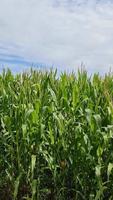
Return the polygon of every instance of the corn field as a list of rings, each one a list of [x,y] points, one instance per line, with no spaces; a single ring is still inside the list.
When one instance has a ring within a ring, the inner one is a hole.
[[[97,74],[95,74],[90,78],[85,70],[79,70],[77,76],[73,73],[69,74],[63,73],[58,77],[56,71],[44,72],[32,70],[28,73],[13,75],[10,70],[4,70],[0,76],[0,200],[88,200],[113,200],[113,75],[109,73],[102,77]]]

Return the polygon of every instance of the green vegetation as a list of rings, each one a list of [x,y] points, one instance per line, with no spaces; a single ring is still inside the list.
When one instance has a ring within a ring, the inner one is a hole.
[[[102,78],[98,74],[94,74],[93,77],[89,78],[86,71],[79,71],[76,77],[73,73],[67,76],[64,72],[60,77],[56,77],[56,72],[44,72],[30,70],[32,72],[14,75],[9,70],[0,74],[0,200],[19,200],[23,199],[30,200],[104,200],[113,200],[113,111],[113,75],[109,74]]]

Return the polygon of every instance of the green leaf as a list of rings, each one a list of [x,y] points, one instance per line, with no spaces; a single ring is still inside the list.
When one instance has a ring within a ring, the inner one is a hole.
[[[103,149],[100,145],[97,150],[97,156],[100,157],[101,157],[103,152]]]
[[[95,173],[97,177],[100,177],[101,173],[101,166],[97,165],[95,168]]]
[[[22,127],[23,138],[25,139],[26,138],[27,130],[27,125],[25,124],[23,124]]]
[[[109,177],[113,168],[113,163],[109,163],[108,166],[107,173],[108,179],[109,181]]]
[[[31,167],[32,177],[34,173],[34,170],[36,162],[36,155],[32,155],[31,160]]]
[[[14,184],[14,200],[18,199],[17,198],[18,190],[20,182],[21,175],[19,176],[18,176]]]
[[[50,124],[49,122],[49,134],[52,146],[54,143],[54,136],[53,131]]]
[[[37,186],[37,180],[35,178],[32,182],[32,200],[33,200],[37,199],[35,198]]]
[[[102,125],[101,124],[101,116],[99,114],[95,114],[97,115],[94,115],[94,118],[98,126]]]

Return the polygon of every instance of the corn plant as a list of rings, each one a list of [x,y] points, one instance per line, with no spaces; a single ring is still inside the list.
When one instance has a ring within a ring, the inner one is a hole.
[[[0,200],[20,200],[24,199],[29,200],[77,200],[96,200],[113,199],[113,74],[107,74],[101,78],[98,73],[90,77],[85,70],[79,70],[77,75],[73,73],[69,74],[63,73],[57,77],[57,71],[50,70],[49,72],[36,71],[32,70],[27,73],[25,72],[21,74],[13,75],[10,70],[4,70],[0,76]]]

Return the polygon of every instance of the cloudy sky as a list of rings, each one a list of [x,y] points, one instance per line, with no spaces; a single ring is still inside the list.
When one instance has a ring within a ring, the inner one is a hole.
[[[58,70],[75,70],[83,63],[88,71],[92,73],[97,71],[101,73],[106,72],[109,68],[113,69],[113,1],[107,0],[0,0],[0,69],[4,66],[10,67],[15,71],[23,70],[25,68],[31,65],[34,66],[45,66],[58,67]]]

